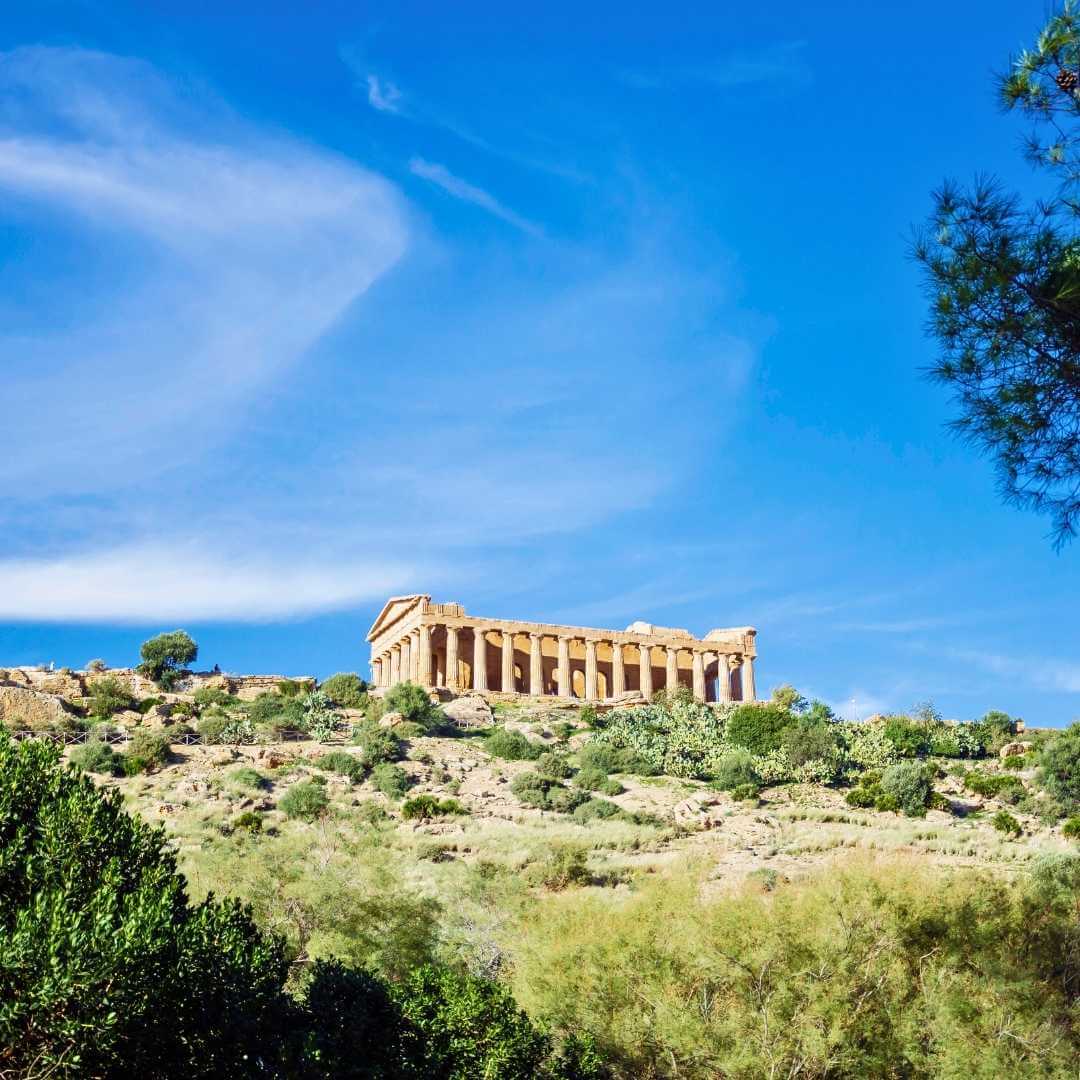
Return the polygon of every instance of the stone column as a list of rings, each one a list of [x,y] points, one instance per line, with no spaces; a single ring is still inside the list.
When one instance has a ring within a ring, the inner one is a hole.
[[[411,676],[411,638],[405,637],[400,644],[400,657],[399,678],[401,682],[409,681]]]
[[[433,669],[431,641],[431,628],[425,625],[418,630],[418,648],[419,658],[418,681],[423,687],[429,687],[433,685]]]
[[[446,664],[446,684],[449,689],[460,690],[459,669],[459,628],[455,626],[447,626]]]
[[[483,629],[479,627],[474,627],[473,672],[473,689],[480,691],[487,690],[486,645],[486,639]]]
[[[752,702],[756,700],[756,689],[753,662],[753,658],[749,656],[744,656],[742,667],[742,697],[744,701]]]
[[[372,684],[377,687],[381,686],[382,670],[382,663],[381,658],[375,658],[371,661],[372,675]]]
[[[514,647],[513,634],[506,630],[502,631],[501,673],[501,692],[515,692],[516,688],[514,680]]]
[[[390,679],[389,686],[395,686],[400,680],[400,668],[401,652],[399,644],[391,647],[390,654]]]
[[[694,650],[692,653],[692,670],[693,692],[695,700],[703,703],[706,699],[705,674],[704,667],[704,656],[700,651]]]
[[[666,650],[666,677],[665,686],[668,691],[674,691],[678,686],[678,649],[667,645]]]
[[[410,632],[410,680],[415,683],[419,683],[420,679],[420,630],[418,628]]]
[[[585,644],[586,657],[585,662],[585,697],[587,701],[594,701],[598,699],[597,642],[592,639],[586,639]]]
[[[559,696],[566,698],[572,696],[570,669],[570,638],[559,636],[558,641],[558,686]]]
[[[534,696],[540,696],[544,695],[543,677],[542,634],[530,632],[530,656],[529,693]]]
[[[391,667],[391,654],[389,650],[383,654],[382,661],[382,679],[381,686],[386,687],[390,687],[392,674]]]
[[[643,643],[639,645],[639,680],[640,692],[646,701],[651,701],[653,690],[652,682],[651,648],[648,644]]]
[[[721,653],[718,656],[718,699],[720,703],[732,702],[730,657],[726,654]]]
[[[625,692],[625,674],[623,650],[623,644],[615,642],[612,646],[613,657],[612,662],[612,696],[617,697]]]

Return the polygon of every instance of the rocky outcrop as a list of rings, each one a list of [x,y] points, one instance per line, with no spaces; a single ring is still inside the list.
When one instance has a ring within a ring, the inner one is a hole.
[[[690,797],[677,804],[671,812],[676,824],[686,828],[709,830],[718,827],[722,824],[726,809],[731,806],[722,798],[713,792],[703,792]]]
[[[1033,747],[1033,743],[1025,740],[1023,741],[1017,741],[1008,743],[1001,748],[998,755],[1003,759],[1014,756],[1018,756],[1028,753]]]
[[[73,710],[62,697],[23,686],[4,684],[0,686],[0,722],[13,729],[74,728],[77,718]]]
[[[456,726],[467,729],[483,728],[493,726],[494,718],[492,708],[485,698],[477,694],[469,694],[457,698],[442,705],[442,711]]]

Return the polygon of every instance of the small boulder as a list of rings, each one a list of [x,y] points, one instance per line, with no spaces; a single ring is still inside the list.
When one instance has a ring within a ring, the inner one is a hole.
[[[724,815],[724,801],[717,795],[711,792],[692,796],[682,801],[673,808],[672,815],[676,823],[684,827],[707,830],[721,826]]]
[[[614,708],[624,708],[641,706],[647,703],[640,691],[633,690],[626,691],[612,698],[609,703]]]
[[[479,695],[464,695],[442,705],[442,710],[446,717],[458,727],[469,729],[491,727],[494,723],[494,716],[490,705],[485,698]]]
[[[1007,743],[1003,746],[999,752],[999,756],[1003,759],[1014,756],[1019,756],[1025,754],[1033,748],[1033,743],[1029,741],[1024,740]]]
[[[403,723],[404,719],[403,715],[397,711],[391,711],[384,714],[379,721],[380,726],[386,728],[393,728]]]

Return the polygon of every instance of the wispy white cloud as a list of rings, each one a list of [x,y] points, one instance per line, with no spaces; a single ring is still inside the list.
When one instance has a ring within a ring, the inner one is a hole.
[[[226,424],[236,399],[299,358],[406,251],[408,232],[406,205],[388,183],[364,169],[281,135],[244,124],[213,100],[181,96],[148,65],[74,49],[29,48],[0,55],[0,186],[26,217],[44,213],[84,232],[103,253],[115,248],[137,273],[83,276],[73,297],[56,288],[54,320],[66,329],[43,330],[40,311],[33,326],[11,322],[0,343],[5,372],[0,483],[33,484],[40,494],[55,486],[99,490],[179,460]]]
[[[1080,662],[1058,658],[1011,653],[1007,654],[977,649],[947,647],[944,651],[954,659],[1038,690],[1080,694]]]
[[[366,79],[368,90],[368,101],[371,106],[378,111],[396,114],[401,114],[402,92],[392,81],[383,81],[376,74],[368,73]]]
[[[626,70],[620,73],[622,80],[639,89],[658,89],[666,87],[695,84],[720,90],[767,88],[792,89],[808,85],[813,79],[813,72],[806,58],[806,42],[802,41],[776,42],[760,49],[732,52],[711,61]]]
[[[482,209],[530,235],[538,236],[542,233],[539,227],[505,206],[488,192],[454,175],[443,165],[426,161],[419,157],[414,157],[409,164],[409,169],[413,174],[433,183],[455,198],[474,205]]]
[[[320,562],[307,557],[270,559],[262,556],[227,555],[195,545],[137,544],[49,559],[0,560],[0,620],[146,622],[180,620],[232,620],[257,621],[337,609],[378,598],[410,584],[415,568],[372,560]]]

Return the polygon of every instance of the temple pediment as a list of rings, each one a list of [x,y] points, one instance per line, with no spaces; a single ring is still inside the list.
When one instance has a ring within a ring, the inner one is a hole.
[[[370,642],[383,633],[397,622],[405,618],[425,601],[430,600],[430,596],[425,594],[413,594],[399,597],[391,597],[386,603],[369,630],[366,639]]]

